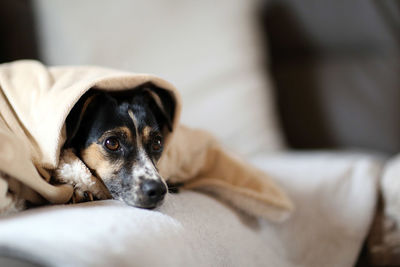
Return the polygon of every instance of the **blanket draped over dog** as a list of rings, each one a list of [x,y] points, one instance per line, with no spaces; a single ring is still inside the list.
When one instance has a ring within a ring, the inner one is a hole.
[[[166,135],[164,152],[158,164],[159,170],[163,178],[170,182],[183,184],[183,188],[205,191],[252,215],[278,221],[286,217],[292,209],[292,202],[267,175],[239,159],[227,153],[212,136],[203,131],[190,129],[179,124],[181,105],[179,93],[170,83],[151,75],[130,73],[96,67],[47,67],[36,61],[24,60],[0,65],[0,214],[14,212],[22,209],[22,203],[26,201],[35,204],[51,203],[56,204],[66,203],[71,199],[74,189],[71,184],[52,185],[50,181],[59,165],[66,136],[65,120],[70,111],[84,93],[93,88],[109,91],[133,90],[138,86],[149,83],[165,90],[176,102],[172,124],[173,132]]]

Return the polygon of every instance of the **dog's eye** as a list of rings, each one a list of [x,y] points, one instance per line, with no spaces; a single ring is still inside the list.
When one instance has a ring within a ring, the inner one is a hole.
[[[106,148],[112,151],[115,151],[119,149],[120,148],[120,144],[119,140],[115,137],[110,137],[105,140],[105,144],[104,142]]]
[[[153,152],[158,152],[159,154],[163,148],[163,140],[161,136],[155,136],[152,140],[151,148]]]

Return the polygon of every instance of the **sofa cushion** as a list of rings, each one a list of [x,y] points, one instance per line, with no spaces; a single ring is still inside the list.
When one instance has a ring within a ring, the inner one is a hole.
[[[10,217],[0,219],[0,247],[22,252],[26,255],[31,255],[45,264],[53,266],[246,266],[353,266],[365,238],[374,213],[378,177],[381,166],[380,160],[371,156],[328,153],[310,153],[306,154],[258,155],[252,162],[266,171],[275,179],[286,188],[296,204],[296,210],[284,224],[273,224],[260,219],[255,219],[234,210],[228,204],[220,202],[209,196],[189,191],[169,196],[163,206],[157,210],[144,210],[127,206],[121,202],[109,200],[75,205],[55,206],[29,210]]]

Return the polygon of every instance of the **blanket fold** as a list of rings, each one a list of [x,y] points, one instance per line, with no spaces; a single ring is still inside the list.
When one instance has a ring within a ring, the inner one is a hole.
[[[165,150],[158,164],[161,175],[168,181],[175,183],[183,183],[184,188],[201,190],[212,194],[231,203],[236,207],[252,215],[259,216],[277,221],[286,217],[294,206],[283,191],[264,173],[226,152],[212,136],[203,131],[191,129],[179,124],[181,102],[179,93],[171,84],[153,75],[131,73],[90,66],[76,67],[47,67],[36,61],[25,60],[0,65],[0,214],[19,208],[21,200],[27,200],[35,204],[48,203],[65,203],[69,201],[77,184],[66,182],[56,186],[49,183],[49,177],[55,175],[60,165],[64,166],[75,163],[59,157],[63,154],[62,148],[66,140],[65,120],[71,110],[83,94],[92,88],[116,92],[121,91],[128,92],[143,84],[150,83],[170,94],[175,104],[174,117],[172,123],[173,132],[165,137]],[[107,193],[103,194],[101,185],[96,185],[96,179],[86,172],[87,180],[97,188],[95,194],[105,197]]]

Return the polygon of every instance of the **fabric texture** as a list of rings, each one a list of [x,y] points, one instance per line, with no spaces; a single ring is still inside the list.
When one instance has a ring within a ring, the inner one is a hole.
[[[165,130],[165,149],[158,165],[162,176],[167,180],[184,183],[186,187],[200,189],[206,188],[218,196],[228,200],[241,209],[253,215],[260,216],[274,220],[280,220],[286,217],[292,208],[292,203],[267,175],[257,170],[253,167],[227,154],[214,138],[209,134],[199,130],[195,130],[179,125],[181,105],[179,94],[170,83],[151,75],[129,73],[95,67],[54,67],[48,68],[36,61],[18,61],[0,66],[0,86],[1,90],[0,109],[1,120],[0,129],[1,138],[0,153],[0,170],[3,175],[0,191],[0,204],[5,211],[14,202],[22,198],[38,204],[46,200],[52,203],[66,203],[71,197],[73,188],[69,185],[53,186],[47,182],[58,165],[61,149],[65,141],[65,119],[74,105],[83,94],[92,88],[111,91],[133,90],[138,86],[150,82],[170,94],[175,104],[172,121],[172,134]],[[233,195],[240,196],[244,201],[237,200]]]
[[[287,222],[276,224],[248,216],[209,196],[190,191],[168,195],[163,206],[156,210],[146,210],[130,207],[121,202],[110,200],[71,205],[47,207],[25,211],[15,215],[0,219],[0,252],[2,247],[21,252],[25,255],[32,255],[34,260],[53,266],[237,266],[306,267],[350,267],[354,265],[374,214],[377,192],[377,186],[382,164],[380,159],[360,154],[352,155],[341,153],[323,153],[299,153],[275,155],[261,154],[250,161],[268,173],[280,184],[288,189],[288,194],[296,202],[296,209]]]

